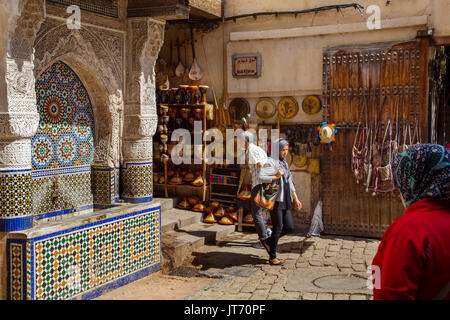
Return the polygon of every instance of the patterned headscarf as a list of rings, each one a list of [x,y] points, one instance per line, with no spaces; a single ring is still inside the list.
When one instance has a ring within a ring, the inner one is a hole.
[[[392,166],[392,170],[395,182],[405,200],[406,207],[419,200],[426,198],[441,200],[450,200],[450,151],[440,145],[434,144],[419,144],[411,147],[401,153],[396,154]]]
[[[284,177],[285,180],[289,179],[290,175],[291,175],[288,164],[287,165],[286,159],[281,158],[281,150],[287,145],[289,145],[289,143],[286,139],[280,138],[273,143],[271,157],[278,161],[278,168],[284,171],[285,172]],[[277,152],[273,152],[274,150],[278,150],[278,154]]]

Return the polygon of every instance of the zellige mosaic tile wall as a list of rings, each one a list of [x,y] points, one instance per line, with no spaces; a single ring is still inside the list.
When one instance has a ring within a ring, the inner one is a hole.
[[[91,191],[91,182],[90,165],[93,157],[94,147],[94,123],[93,108],[87,92],[80,79],[70,67],[61,61],[57,61],[38,77],[36,84],[37,107],[40,118],[38,130],[32,140],[33,214],[38,218],[53,216],[93,208],[93,199]]]
[[[8,271],[8,299],[36,299],[40,300],[55,299],[69,299],[81,294],[86,298],[90,298],[96,295],[95,289],[118,286],[159,269],[161,261],[160,242],[160,207],[153,207],[55,233],[28,239],[8,239],[7,248],[8,262],[11,266]]]
[[[130,163],[121,168],[122,172],[123,181],[124,187],[123,189],[128,191],[123,193],[123,199],[130,202],[135,202],[135,203],[152,201],[153,189],[153,183],[152,162],[148,162],[146,163]]]

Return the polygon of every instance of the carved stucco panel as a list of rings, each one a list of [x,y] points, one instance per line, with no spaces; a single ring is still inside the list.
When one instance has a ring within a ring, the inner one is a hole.
[[[1,132],[0,137],[7,138],[28,138],[34,135],[38,127],[39,117],[36,106],[35,81],[32,62],[26,61],[20,61],[22,65],[20,69],[15,59],[6,58],[6,75],[5,77],[7,89],[7,94],[8,112],[0,114],[0,130]]]
[[[127,72],[127,82],[128,80],[127,91],[128,95],[127,99],[127,103],[138,102],[141,107],[140,114],[153,114],[156,109],[155,86],[155,73],[154,69],[157,58],[164,41],[164,23],[154,21],[150,19],[139,19],[129,21],[129,34],[131,39],[129,43],[127,56],[129,57]]]
[[[157,115],[142,116],[138,115],[132,115],[130,116],[125,116],[124,125],[124,137],[129,138],[133,138],[137,139],[141,138],[152,137],[156,132],[157,125],[158,121]]]
[[[164,23],[157,22],[151,19],[134,19],[129,21],[128,28],[129,39],[127,57],[127,97],[124,121],[123,158],[125,162],[131,162],[135,161],[140,162],[151,160],[153,155],[152,144],[152,138],[156,131],[158,121],[156,109],[155,84],[155,64],[164,40]]]
[[[108,114],[100,115],[96,114],[96,119],[99,120],[96,127],[96,134],[93,164],[97,166],[119,167],[121,155],[121,128],[123,108],[123,100],[121,91],[117,91],[116,94],[112,94],[108,96]]]
[[[36,74],[38,74],[49,65],[59,58],[69,60],[69,64],[81,71],[90,73],[89,82],[101,81],[106,90],[97,91],[98,85],[93,86],[92,98],[95,102],[94,106],[97,119],[102,119],[97,122],[94,157],[94,165],[99,165],[117,168],[120,164],[121,150],[121,130],[123,107],[122,81],[123,39],[120,33],[93,30],[94,28],[69,31],[65,28],[57,25],[53,22],[44,25],[46,32],[39,35],[36,46]],[[59,39],[56,45],[49,42],[50,38]],[[109,52],[110,48],[114,52]]]
[[[93,159],[93,164],[96,165],[101,165],[108,164],[109,144],[109,136],[108,136],[96,140],[95,149]]]
[[[36,111],[36,113],[0,113],[0,136],[4,139],[31,138],[35,134],[38,127],[39,121],[39,115]]]
[[[6,74],[5,78],[7,87],[8,99],[9,101],[26,100],[36,100],[35,88],[34,67],[33,63],[29,61],[20,61],[21,66],[18,65],[18,61],[16,59],[6,58]],[[23,110],[18,110],[16,105],[9,103],[9,110],[17,112]],[[36,109],[36,103],[33,105],[27,107],[25,111],[32,111]]]
[[[152,138],[143,138],[145,139],[133,140],[127,140],[129,139],[124,140],[123,148],[124,160],[126,162],[131,162],[135,161],[139,162],[148,161],[152,159],[153,152],[152,147]]]
[[[121,126],[123,115],[124,104],[122,92],[119,90],[117,90],[116,94],[109,96],[109,108],[111,113],[112,123],[109,158],[110,158],[114,167],[119,167],[121,155],[121,140],[122,128]]]
[[[109,92],[114,92],[120,88],[119,82],[117,80],[117,76],[113,73],[114,66],[111,61],[105,61],[99,58],[92,44],[88,39],[84,38],[78,30],[72,30],[68,35],[54,38],[59,40],[56,45],[49,40],[48,35],[39,41],[36,47],[35,74],[39,74],[55,61],[59,57],[70,54],[79,56],[88,66],[93,69],[96,73],[104,82]]]
[[[144,46],[140,58],[141,70],[140,74],[141,102],[141,114],[156,114],[155,79],[155,65],[160,50],[164,42],[164,25],[150,21],[148,23],[148,30],[147,41]]]
[[[128,32],[127,57],[127,69],[126,73],[127,81],[127,104],[129,101],[138,102],[139,100],[139,69],[140,71],[139,61],[138,57],[143,48],[147,33],[147,25],[145,20],[128,20]]]
[[[29,168],[31,165],[31,143],[30,139],[21,139],[19,140],[0,140],[0,168],[4,167],[13,168]]]
[[[10,2],[2,7],[10,10],[11,16],[8,22],[8,29],[9,39],[7,47],[7,51],[8,57],[17,58],[24,60],[32,61],[33,45],[37,33],[44,19],[44,0],[26,0],[24,1],[7,1]]]

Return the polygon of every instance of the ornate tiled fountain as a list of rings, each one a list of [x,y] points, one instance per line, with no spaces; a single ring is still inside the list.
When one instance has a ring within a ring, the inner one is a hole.
[[[72,30],[56,19],[44,18],[43,0],[28,0],[0,9],[0,13],[12,17],[4,24],[8,34],[0,42],[5,64],[0,66],[0,76],[5,75],[6,83],[0,83],[0,263],[1,269],[0,296],[9,299],[89,299],[112,287],[120,286],[161,268],[160,204],[153,202],[152,173],[152,140],[157,124],[154,79],[154,65],[163,41],[164,22],[145,17],[129,19],[124,23],[125,31],[113,32],[107,28],[100,29],[83,25],[79,30]],[[48,10],[59,10],[57,6]]]

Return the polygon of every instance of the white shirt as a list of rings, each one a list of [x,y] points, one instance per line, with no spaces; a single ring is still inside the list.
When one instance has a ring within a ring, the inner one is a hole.
[[[247,157],[248,155],[248,164],[249,168],[252,178],[252,189],[257,185],[262,183],[260,179],[259,178],[259,174],[260,168],[258,168],[257,164],[260,163],[263,165],[265,164],[268,158],[266,153],[263,149],[252,143],[251,143],[247,149],[246,152]]]

